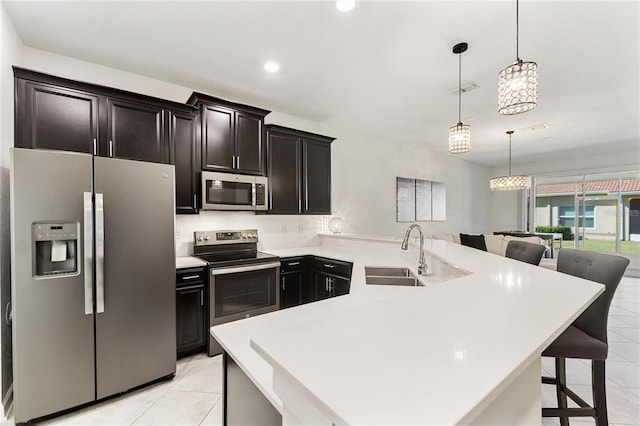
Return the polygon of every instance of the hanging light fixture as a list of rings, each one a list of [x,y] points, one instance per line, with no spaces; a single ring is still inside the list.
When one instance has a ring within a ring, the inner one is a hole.
[[[521,113],[532,110],[537,106],[538,88],[538,79],[537,64],[534,62],[524,62],[519,57],[519,2],[516,0],[516,61],[511,65],[499,72],[498,79],[498,110],[500,114],[507,115],[512,115]]]
[[[509,172],[508,176],[503,176],[492,178],[490,181],[490,187],[491,191],[510,191],[528,189],[531,187],[531,176],[519,175],[512,176],[511,171],[511,138],[514,131],[511,130],[506,132],[509,136]]]
[[[461,96],[462,92],[461,87],[461,54],[467,50],[468,44],[463,42],[456,44],[453,48],[453,53],[459,55],[459,79],[458,96],[459,100],[458,104],[458,123],[454,126],[450,127],[449,132],[449,152],[453,154],[465,153],[471,150],[471,144],[470,125],[464,125],[461,121]]]

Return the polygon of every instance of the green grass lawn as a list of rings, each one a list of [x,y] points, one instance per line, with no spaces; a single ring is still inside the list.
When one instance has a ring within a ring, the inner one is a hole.
[[[611,240],[593,239],[587,238],[585,242],[585,250],[591,251],[602,252],[615,253],[615,241]],[[632,241],[621,241],[621,253],[629,253],[640,254],[640,242]],[[566,247],[573,248],[574,241],[566,241],[562,240],[562,247]],[[578,248],[582,248],[581,241]]]

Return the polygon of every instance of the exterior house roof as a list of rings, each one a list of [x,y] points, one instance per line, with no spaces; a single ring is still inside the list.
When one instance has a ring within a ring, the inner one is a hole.
[[[598,193],[616,193],[620,190],[623,193],[640,193],[640,178],[634,178],[632,179],[613,180],[572,183],[548,184],[536,185],[536,195],[540,195],[571,194],[575,192]]]

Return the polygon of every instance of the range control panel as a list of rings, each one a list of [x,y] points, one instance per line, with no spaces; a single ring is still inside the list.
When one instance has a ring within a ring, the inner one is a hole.
[[[250,229],[246,230],[231,230],[209,231],[194,231],[194,245],[197,246],[218,245],[225,244],[248,243],[258,243],[258,231],[255,229]]]

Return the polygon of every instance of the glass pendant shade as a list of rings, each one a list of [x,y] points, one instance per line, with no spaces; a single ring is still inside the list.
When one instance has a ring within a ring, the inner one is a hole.
[[[519,175],[513,176],[509,176],[503,176],[492,178],[490,181],[490,187],[491,191],[510,191],[528,189],[531,187],[531,176]]]
[[[527,189],[531,188],[531,177],[524,175],[511,175],[511,138],[514,131],[511,130],[506,132],[509,137],[509,164],[508,175],[492,178],[490,180],[490,191],[511,191]]]
[[[449,152],[454,154],[463,153],[469,152],[471,148],[471,135],[470,126],[459,123],[457,125],[450,127],[449,132]]]
[[[537,64],[534,62],[524,62],[518,59],[516,62],[500,71],[498,78],[498,110],[500,114],[507,115],[513,115],[529,111],[533,109],[537,106],[538,91],[538,77]]]

